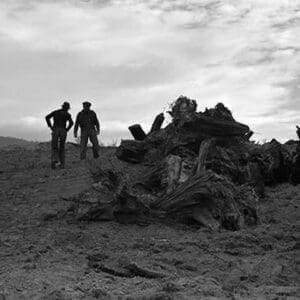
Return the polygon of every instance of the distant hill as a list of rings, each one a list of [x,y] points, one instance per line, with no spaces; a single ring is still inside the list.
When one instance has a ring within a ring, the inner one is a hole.
[[[0,136],[0,148],[6,147],[9,146],[14,146],[29,147],[33,146],[37,143],[30,141],[29,141],[22,139],[11,137],[4,137]]]

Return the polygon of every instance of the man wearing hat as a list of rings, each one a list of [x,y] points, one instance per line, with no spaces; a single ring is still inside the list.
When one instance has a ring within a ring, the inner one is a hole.
[[[92,103],[88,102],[83,102],[83,107],[82,111],[78,113],[75,124],[74,131],[74,137],[77,138],[78,126],[81,130],[81,139],[80,143],[81,147],[81,151],[80,156],[81,160],[85,159],[87,150],[88,138],[91,142],[93,147],[93,154],[94,158],[99,158],[99,144],[97,136],[100,132],[100,125],[96,113],[90,109]]]
[[[65,164],[65,144],[67,136],[67,132],[70,130],[74,123],[71,116],[68,112],[70,108],[70,104],[68,102],[64,102],[61,109],[53,111],[45,117],[48,127],[52,130],[51,153],[51,168],[55,169],[58,163],[61,168],[64,168]],[[53,124],[51,123],[51,119],[53,119]],[[67,125],[68,122],[68,127]]]

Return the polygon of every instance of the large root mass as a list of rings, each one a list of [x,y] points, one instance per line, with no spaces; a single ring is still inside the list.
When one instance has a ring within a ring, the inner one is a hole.
[[[207,109],[203,112],[197,112],[197,101],[180,96],[171,106],[169,113],[173,121],[163,129],[164,116],[160,113],[155,119],[148,135],[138,123],[129,128],[135,140],[123,140],[115,153],[120,160],[145,168],[143,174],[134,180],[128,178],[128,174],[115,169],[105,170],[94,166],[95,188],[99,195],[100,200],[91,206],[80,208],[79,218],[90,220],[117,220],[121,222],[132,222],[139,223],[148,222],[157,217],[171,217],[182,221],[191,219],[213,230],[221,227],[233,230],[256,224],[258,220],[256,205],[259,200],[264,197],[264,186],[289,181],[295,184],[300,183],[300,149],[299,142],[291,141],[285,144],[281,144],[275,140],[261,145],[249,140],[253,133],[247,125],[239,123],[234,119],[230,110],[221,103],[217,104],[215,108]]]

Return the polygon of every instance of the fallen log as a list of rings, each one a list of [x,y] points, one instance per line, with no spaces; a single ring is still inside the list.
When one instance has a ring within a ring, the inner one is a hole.
[[[137,124],[133,125],[128,127],[128,128],[131,133],[133,136],[135,140],[141,141],[145,139],[147,135],[146,134],[142,128],[140,124]]]
[[[195,137],[197,137],[197,133],[205,134],[212,137],[224,137],[245,136],[250,130],[247,125],[235,121],[213,118],[215,117],[206,116],[201,113],[197,113],[194,117],[187,121],[183,122],[182,127],[184,130],[194,134]]]
[[[174,124],[178,127],[194,132],[194,134],[199,133],[207,135],[212,137],[215,136],[224,136],[228,137],[233,136],[245,136],[250,130],[248,126],[241,123],[235,121],[230,110],[222,103],[218,103],[215,107],[216,108],[208,109],[203,113],[199,112],[199,113],[196,112],[197,104],[195,100],[191,100],[186,97],[181,96],[171,106],[172,110],[169,112],[173,119]]]

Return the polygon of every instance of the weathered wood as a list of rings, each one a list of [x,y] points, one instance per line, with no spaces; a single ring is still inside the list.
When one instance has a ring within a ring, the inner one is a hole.
[[[212,147],[215,145],[216,139],[212,138],[211,139],[207,139],[202,142],[199,149],[199,153],[197,161],[197,166],[196,173],[198,174],[201,172],[205,171],[205,163],[207,159],[209,153]]]
[[[124,266],[124,268],[128,270],[131,274],[134,274],[134,276],[138,276],[150,279],[161,278],[167,277],[166,276],[166,275],[162,273],[147,269],[138,265],[139,264],[134,263],[130,263]]]
[[[197,106],[197,102],[188,98],[184,96],[180,96],[171,106],[171,110],[167,112],[171,115],[171,116],[176,124],[178,124],[184,119],[186,120],[192,117],[196,112]]]
[[[218,175],[211,171],[203,169],[193,176],[184,176],[186,181],[181,181],[183,160],[179,156],[168,156],[162,164],[162,168],[158,170],[160,178],[158,182],[151,180],[149,182],[150,186],[153,182],[159,186],[152,190],[151,187],[147,190],[152,194],[147,194],[152,196],[156,189],[159,191],[156,197],[151,198],[151,202],[142,202],[148,196],[134,185],[130,184],[130,180],[121,174],[116,174],[111,170],[99,170],[97,175],[93,169],[94,178],[100,181],[97,184],[97,190],[99,197],[97,203],[82,202],[87,204],[81,209],[80,220],[115,220],[121,223],[126,223],[145,224],[145,221],[149,220],[160,212],[173,217],[185,219],[193,219],[210,229],[215,230],[222,226],[228,229],[236,230],[242,227],[244,223],[254,224],[257,220],[255,204],[256,198],[252,188],[242,189],[235,185],[225,177]],[[203,146],[205,155],[200,155],[200,166],[203,166],[208,149],[210,148],[206,146],[214,142],[210,140]]]
[[[213,218],[212,213],[208,208],[199,206],[200,207],[196,206],[195,207],[192,212],[193,218],[195,220],[202,225],[207,227],[208,228],[213,231],[215,231],[220,228],[220,223],[216,220]]]
[[[248,209],[247,214],[254,220],[256,220],[256,215],[252,218],[252,214],[256,214],[255,205],[256,199],[254,193],[246,192],[243,199],[240,192],[230,181],[223,177],[215,174],[212,172],[208,171],[199,173],[192,177],[187,181],[180,185],[171,193],[154,202],[152,207],[153,209],[165,211],[167,214],[179,217],[188,217],[193,218],[202,224],[206,222],[204,225],[212,229],[218,228],[213,220],[214,218],[218,223],[226,228],[235,230],[241,228],[245,222],[243,213],[246,205],[253,209]]]
[[[195,100],[188,99],[187,97],[180,97],[172,104],[170,113],[173,119],[171,124],[162,129],[161,127],[164,117],[162,113],[156,117],[148,136],[145,133],[139,124],[131,125],[129,129],[136,141],[143,141],[149,155],[146,161],[159,159],[158,156],[163,155],[173,154],[183,156],[182,151],[184,148],[194,152],[198,151],[200,142],[208,138],[220,138],[228,140],[228,142],[237,137],[243,138],[244,142],[249,134],[250,130],[248,126],[235,121],[229,109],[220,103],[214,108],[202,113],[196,113],[197,105]],[[130,162],[142,162],[142,158],[145,153],[141,154],[141,150],[131,149],[133,145],[134,149],[137,147],[133,144],[128,147],[122,142],[117,152],[118,158]],[[163,160],[163,156],[159,158]]]
[[[104,265],[103,263],[93,262],[90,261],[88,264],[89,267],[94,269],[96,272],[100,272],[100,271],[117,277],[128,278],[132,278],[137,276],[150,279],[162,278],[166,277],[166,275],[162,273],[155,271],[150,270],[140,266],[136,263],[130,262],[121,267],[126,270],[121,270]]]
[[[133,125],[128,127],[128,128],[135,140],[141,141],[145,139],[146,138],[146,134],[140,124],[135,124]]]
[[[181,165],[182,161],[180,157],[178,156],[173,155],[169,155],[166,160],[167,168],[166,167],[167,175],[167,193],[169,193],[173,191],[176,187],[180,177],[181,169]]]
[[[164,115],[165,114],[161,113],[157,115],[152,125],[150,132],[151,133],[155,132],[161,129],[162,125],[164,121],[165,120]]]
[[[198,113],[196,101],[181,96],[172,104],[171,109],[172,123],[161,129],[164,118],[163,114],[157,115],[147,136],[139,124],[128,127],[135,139],[122,141],[116,152],[117,157],[122,160],[133,163],[143,163],[143,168],[150,164],[151,168],[133,182],[128,179],[124,186],[116,179],[113,184],[110,179],[99,179],[100,183],[95,185],[96,190],[105,195],[101,190],[103,186],[107,188],[113,200],[106,207],[99,203],[98,208],[90,211],[93,218],[112,218],[120,222],[131,222],[136,223],[141,218],[151,217],[161,212],[168,216],[176,217],[191,218],[213,230],[217,229],[221,226],[234,230],[241,228],[245,224],[251,224],[257,221],[255,202],[257,199],[255,191],[262,196],[264,180],[270,183],[286,180],[289,161],[292,155],[281,146],[274,142],[265,146],[257,145],[248,141],[252,133],[247,125],[236,122],[230,110],[221,103],[217,104],[214,108]],[[247,182],[247,189],[243,186]]]
[[[200,173],[192,177],[187,181],[180,185],[171,193],[166,195],[160,199],[153,203],[153,208],[155,208],[169,212],[173,212],[178,211],[185,207],[190,207],[194,205],[197,205],[203,202],[207,203],[208,202],[213,201],[219,197],[222,196],[229,198],[233,198],[231,189],[233,186],[229,181],[222,177],[217,175],[212,172],[206,172]]]
[[[142,162],[147,151],[145,143],[142,141],[126,140],[122,140],[122,141],[116,152],[116,156],[121,160],[122,160],[133,163],[138,163]]]
[[[156,195],[158,193],[160,194],[164,192],[169,193],[175,189],[177,185],[182,183],[186,181],[193,173],[194,166],[190,166],[188,162],[184,160],[179,156],[175,155],[168,155],[167,157],[152,167],[149,167],[149,170],[142,175],[136,184],[137,187],[142,187],[148,192],[150,192]]]
[[[128,278],[132,278],[136,275],[128,270],[123,271],[121,270],[117,270],[113,268],[104,265],[104,264],[96,262],[90,262],[89,261],[88,266],[93,269],[98,273],[100,272],[100,271],[117,277]]]
[[[250,129],[247,125],[237,122],[228,120],[213,118],[215,117],[206,116],[202,113],[198,113],[191,119],[183,122],[182,126],[186,131],[190,131],[192,133],[197,137],[197,133],[205,134],[212,137],[226,137],[243,136],[248,133]]]
[[[128,183],[124,181],[118,189],[115,194],[116,201],[113,212],[114,218],[120,223],[126,224],[135,223],[141,223],[138,221],[145,221],[149,214],[149,210],[135,195],[131,194],[128,188]]]
[[[94,169],[93,172],[93,177],[99,181],[97,184],[99,188],[97,191],[99,192],[99,198],[97,202],[91,204],[83,199],[83,196],[81,196],[76,218],[80,220],[101,221],[115,220],[121,223],[135,223],[140,224],[145,222],[149,214],[149,208],[144,204],[133,194],[128,185],[127,178],[121,174],[117,173],[110,169],[104,170],[98,165],[98,175]]]
[[[247,140],[250,140],[251,136],[252,137],[254,133],[251,129],[249,132],[245,134],[244,138]]]

